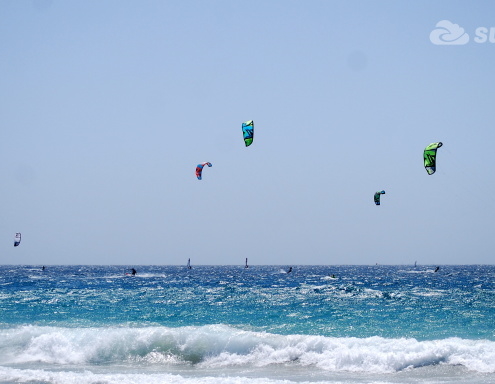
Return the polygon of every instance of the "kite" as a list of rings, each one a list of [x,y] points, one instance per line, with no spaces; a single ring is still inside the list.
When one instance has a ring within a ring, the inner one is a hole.
[[[253,120],[252,120],[245,122],[242,124],[242,128],[245,145],[247,147],[251,145],[253,141],[254,131],[254,124]]]
[[[442,142],[436,142],[438,143],[433,143],[427,146],[424,151],[424,166],[428,174],[431,175],[435,173],[436,169],[436,157],[437,149],[441,147],[443,145]]]
[[[20,245],[21,239],[21,233],[16,233],[15,236],[14,247],[16,247]]]
[[[380,205],[380,198],[381,194],[385,194],[385,191],[383,190],[381,191],[377,191],[374,195],[374,201],[376,205]]]
[[[200,180],[202,179],[202,171],[204,166],[207,165],[208,167],[212,167],[212,164],[209,162],[204,162],[202,163],[197,165],[196,170],[196,175],[199,181]]]

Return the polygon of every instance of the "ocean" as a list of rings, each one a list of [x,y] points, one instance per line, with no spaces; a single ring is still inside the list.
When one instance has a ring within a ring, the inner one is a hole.
[[[495,383],[495,266],[443,266],[435,273],[435,266],[292,266],[292,272],[287,273],[288,266],[193,266],[191,270],[181,266],[46,266],[0,266],[0,383],[59,384],[72,383],[76,384],[251,383]],[[138,274],[130,276],[130,267],[136,268]]]

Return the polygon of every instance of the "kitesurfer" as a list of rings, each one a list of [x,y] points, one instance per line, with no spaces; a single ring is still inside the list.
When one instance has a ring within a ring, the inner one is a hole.
[[[131,268],[131,275],[134,276],[136,275],[137,271],[133,268]]]
[[[440,268],[441,267],[437,266],[434,272],[438,272]]]
[[[287,274],[292,272],[292,267],[289,267],[288,271],[286,272]]]

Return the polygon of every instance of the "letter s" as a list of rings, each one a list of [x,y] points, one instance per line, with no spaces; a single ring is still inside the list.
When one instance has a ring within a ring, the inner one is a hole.
[[[479,27],[475,30],[475,34],[474,41],[478,43],[484,43],[487,41],[487,37],[488,29],[485,27]]]

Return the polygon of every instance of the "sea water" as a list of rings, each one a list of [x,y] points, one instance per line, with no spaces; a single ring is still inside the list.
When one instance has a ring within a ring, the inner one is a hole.
[[[495,383],[495,266],[442,266],[436,273],[434,266],[294,266],[291,273],[279,266],[192,266],[132,266],[138,270],[135,276],[130,275],[130,266],[49,266],[44,270],[37,266],[0,266],[0,383],[154,384],[163,383],[349,383]]]

